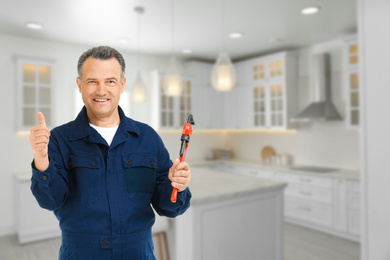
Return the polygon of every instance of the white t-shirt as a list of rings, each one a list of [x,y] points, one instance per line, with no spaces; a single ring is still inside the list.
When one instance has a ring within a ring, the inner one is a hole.
[[[90,126],[96,130],[106,141],[109,146],[110,146],[113,139],[118,128],[118,126],[112,127],[100,127],[90,124]]]

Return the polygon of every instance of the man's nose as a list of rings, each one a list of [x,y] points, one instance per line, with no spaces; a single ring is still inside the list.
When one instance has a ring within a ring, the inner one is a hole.
[[[96,90],[96,94],[100,96],[104,96],[106,93],[106,87],[105,89],[104,83],[99,83],[97,86]]]

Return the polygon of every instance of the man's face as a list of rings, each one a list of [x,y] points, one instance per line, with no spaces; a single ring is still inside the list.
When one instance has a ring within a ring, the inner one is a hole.
[[[121,68],[119,62],[114,57],[107,60],[102,60],[89,57],[84,63],[82,69],[82,76],[77,78],[77,83],[79,87],[79,91],[82,95],[83,101],[87,109],[88,117],[95,119],[109,119],[110,117],[117,116],[117,109],[121,94],[123,93],[126,80],[125,78],[121,80]]]

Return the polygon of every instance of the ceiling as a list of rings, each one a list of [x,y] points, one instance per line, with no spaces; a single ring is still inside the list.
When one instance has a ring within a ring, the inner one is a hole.
[[[357,0],[223,0],[168,0],[21,0],[0,0],[0,33],[92,46],[107,45],[123,50],[137,51],[139,42],[139,51],[147,53],[169,55],[174,51],[176,56],[209,60],[215,60],[223,45],[234,61],[257,55],[306,46],[354,33],[357,29]],[[321,6],[321,11],[314,15],[305,16],[300,13],[302,7],[313,6]],[[25,27],[25,22],[37,22],[43,25],[43,30],[33,30]],[[240,39],[229,39],[230,32],[241,32],[245,36]],[[140,16],[134,11],[134,6],[143,6],[146,12]],[[182,49],[191,49],[193,53],[183,54]],[[127,38],[130,42],[120,43],[119,38]],[[141,31],[138,38],[138,24]]]

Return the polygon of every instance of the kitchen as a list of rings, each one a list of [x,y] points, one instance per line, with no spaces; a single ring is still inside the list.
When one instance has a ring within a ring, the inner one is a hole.
[[[232,149],[235,161],[261,163],[261,151],[266,146],[272,146],[277,154],[288,154],[292,156],[294,164],[359,171],[361,220],[360,233],[361,259],[387,259],[390,253],[386,245],[388,224],[389,210],[383,207],[378,198],[387,197],[385,168],[387,149],[382,146],[389,138],[385,130],[388,125],[384,114],[389,105],[383,93],[389,90],[383,88],[386,84],[386,65],[381,58],[389,55],[386,46],[390,39],[372,28],[379,18],[382,25],[390,22],[382,10],[390,10],[389,4],[384,1],[348,1],[348,8],[339,12],[346,13],[350,8],[354,27],[338,34],[313,37],[311,44],[297,46],[288,41],[291,34],[301,35],[301,31],[291,32],[285,29],[279,33],[284,35],[267,35],[285,38],[270,43],[268,37],[256,45],[268,45],[267,49],[250,53],[243,52],[250,47],[244,40],[251,35],[245,31],[243,39],[226,40],[227,53],[238,53],[233,56],[233,63],[241,63],[252,58],[278,53],[287,49],[292,50],[297,57],[298,113],[311,102],[310,83],[310,59],[313,53],[329,52],[331,60],[332,98],[337,110],[345,119],[340,121],[296,122],[299,127],[287,130],[249,129],[238,129],[233,126],[225,127],[231,118],[228,112],[224,118],[214,114],[207,118],[208,122],[202,122],[207,116],[206,112],[194,113],[195,120],[203,129],[195,125],[187,158],[189,162],[204,162],[208,154],[216,148]],[[6,97],[2,103],[2,127],[2,150],[1,171],[2,177],[0,198],[2,207],[0,237],[16,234],[16,208],[14,182],[15,174],[28,171],[32,156],[26,134],[16,133],[19,128],[17,120],[19,116],[16,65],[17,58],[45,58],[51,62],[55,60],[55,89],[53,121],[57,125],[73,119],[79,106],[75,97],[75,64],[79,55],[90,46],[89,42],[76,43],[45,38],[45,31],[30,31],[22,27],[26,18],[39,21],[40,11],[30,14],[33,7],[22,1],[1,1],[1,17],[19,17],[20,21],[2,20],[0,30],[1,89]],[[126,75],[130,84],[134,81],[137,72],[135,68],[139,67],[151,98],[142,104],[128,103],[129,114],[132,118],[154,125],[154,113],[151,71],[165,71],[170,61],[171,33],[170,23],[166,23],[166,28],[156,35],[141,34],[141,54],[137,63],[137,33],[133,34],[130,44],[133,50],[127,50],[124,45],[113,43],[123,52],[129,68]],[[345,46],[351,35],[364,49],[359,48],[359,64],[367,59],[358,69],[363,78],[361,101],[360,130],[351,129],[347,121],[347,88],[345,82]],[[198,56],[205,62],[212,65],[219,52],[220,44],[219,36],[221,29],[218,21],[215,25],[214,33],[204,39],[214,39],[213,49]],[[159,132],[171,156],[177,155],[180,130],[164,129]],[[235,94],[217,93],[210,90],[213,100],[216,107],[213,111],[235,110],[224,100],[234,99]],[[132,11],[134,7],[144,3],[133,2],[125,5],[129,14],[127,21],[135,32],[138,22]],[[311,5],[323,6],[318,15],[326,13],[327,4],[322,1],[299,1],[299,7],[294,15],[301,17],[299,8]],[[145,3],[145,13],[141,19],[140,28],[156,25],[148,24],[147,13],[155,14],[152,3]],[[165,39],[165,55],[158,55],[151,48],[156,39]],[[179,46],[179,37],[184,39],[186,28],[178,26],[174,45]],[[81,16],[80,10],[88,7],[76,2],[74,7],[69,6],[75,16]],[[226,1],[227,15],[238,9],[235,1]],[[157,6],[167,12],[165,19],[170,19],[170,0]],[[55,6],[41,0],[36,6],[47,6],[48,10],[55,10]],[[184,66],[190,59],[186,55],[180,54],[180,61]],[[219,13],[208,10],[205,14],[209,14],[217,20]],[[203,12],[204,8],[191,5],[195,12]],[[189,42],[183,41],[178,48],[188,48]],[[213,8],[220,11],[220,2],[215,1]],[[238,25],[226,29],[239,30],[239,20],[234,20]],[[53,14],[48,13],[48,21],[55,19]],[[178,12],[177,20],[187,18]],[[106,40],[98,40],[94,44],[105,44]],[[306,22],[316,16],[302,17]],[[379,66],[377,70],[370,70],[370,65]],[[285,258],[289,259],[289,251],[285,249]],[[20,11],[21,4],[29,7]],[[236,79],[240,82],[239,67]],[[62,26],[72,26],[71,21]],[[81,33],[77,38],[86,39]],[[196,49],[192,59],[197,58]],[[238,119],[247,116],[239,114]],[[14,10],[21,12],[13,15]],[[188,75],[192,71],[187,67]],[[340,14],[334,16],[333,22]],[[252,105],[248,100],[247,107]],[[177,9],[181,6],[177,1]],[[320,32],[325,33],[322,26]],[[210,122],[217,125],[211,127]],[[370,83],[370,88],[365,87]]]

